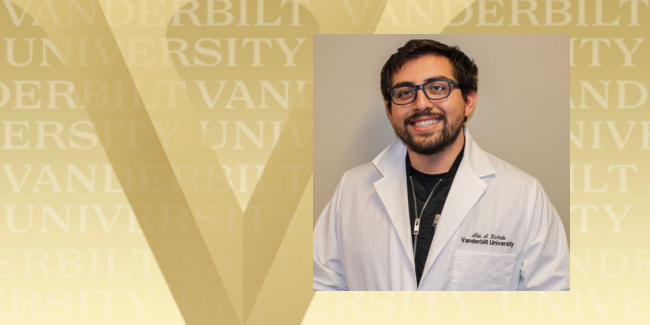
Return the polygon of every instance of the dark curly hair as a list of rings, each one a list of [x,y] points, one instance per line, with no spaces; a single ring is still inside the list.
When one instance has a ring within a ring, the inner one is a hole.
[[[472,91],[477,92],[478,88],[478,69],[474,61],[465,54],[456,46],[449,46],[433,40],[427,39],[417,39],[408,41],[405,45],[399,48],[388,60],[382,68],[380,84],[383,97],[386,102],[391,103],[390,90],[392,83],[392,76],[405,64],[410,61],[425,55],[435,55],[445,57],[449,60],[453,68],[454,73],[454,77],[458,82],[460,86],[464,101]]]

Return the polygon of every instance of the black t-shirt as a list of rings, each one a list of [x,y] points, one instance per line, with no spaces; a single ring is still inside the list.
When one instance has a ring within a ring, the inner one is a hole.
[[[441,214],[455,175],[464,153],[464,144],[463,148],[455,160],[450,170],[446,173],[433,175],[422,173],[414,169],[411,165],[408,152],[406,156],[408,199],[412,241],[416,247],[414,254],[416,275],[418,286],[420,281],[435,232],[434,225],[435,214]],[[417,236],[417,246],[415,242],[416,237],[413,231],[416,217],[413,199],[413,188],[415,191],[415,195],[417,202],[418,215],[422,214],[419,227],[419,233]],[[428,202],[423,213],[421,211],[435,186],[435,190]],[[439,222],[443,222],[444,216],[441,215]]]

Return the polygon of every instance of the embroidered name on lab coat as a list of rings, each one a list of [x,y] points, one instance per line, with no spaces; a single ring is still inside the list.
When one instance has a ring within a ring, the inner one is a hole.
[[[464,243],[471,244],[490,245],[497,246],[502,246],[513,247],[515,242],[510,241],[506,241],[506,236],[502,235],[492,234],[487,234],[483,235],[478,233],[474,233],[470,238],[461,237],[461,241]]]

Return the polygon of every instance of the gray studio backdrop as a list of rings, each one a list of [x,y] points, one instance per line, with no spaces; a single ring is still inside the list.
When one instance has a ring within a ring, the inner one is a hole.
[[[479,69],[479,86],[476,110],[467,125],[474,138],[482,149],[518,167],[539,180],[562,219],[568,237],[569,233],[569,111],[569,35],[314,35],[314,223],[331,197],[344,172],[358,165],[369,162],[396,138],[386,114],[379,87],[380,71],[388,57],[410,39],[419,38],[433,39],[449,45],[457,45],[476,62]]]

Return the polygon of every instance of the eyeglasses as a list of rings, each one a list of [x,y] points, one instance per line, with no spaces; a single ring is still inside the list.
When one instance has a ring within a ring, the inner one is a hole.
[[[443,99],[449,96],[453,87],[460,89],[459,85],[456,81],[449,79],[436,79],[421,85],[403,86],[394,87],[390,89],[390,95],[393,103],[399,105],[405,105],[414,102],[420,89],[422,89],[426,97],[430,100],[436,100]]]

